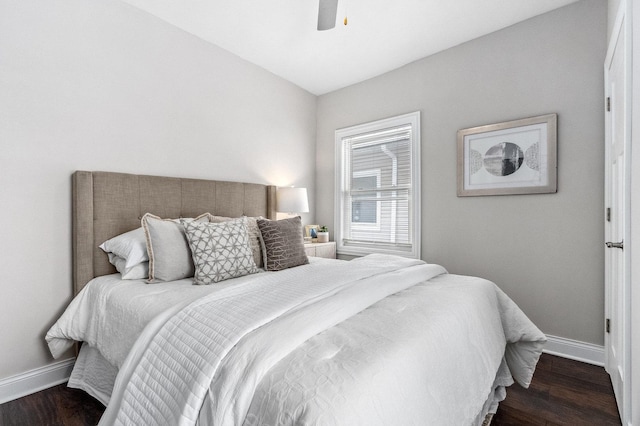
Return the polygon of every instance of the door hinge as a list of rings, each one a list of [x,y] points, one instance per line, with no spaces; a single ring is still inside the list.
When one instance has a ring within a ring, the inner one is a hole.
[[[607,97],[606,102],[606,111],[609,112],[611,111],[611,98],[609,97]]]
[[[610,333],[610,319],[607,318],[606,321],[605,329],[607,333]]]
[[[611,221],[611,208],[607,208],[606,211],[606,221],[609,222]]]

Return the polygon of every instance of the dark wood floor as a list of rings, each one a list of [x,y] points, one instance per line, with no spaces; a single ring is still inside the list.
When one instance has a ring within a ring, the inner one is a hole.
[[[500,405],[491,424],[497,426],[516,425],[520,426],[587,425],[621,425],[610,379],[604,368],[545,354],[543,354],[537,366],[531,386],[526,390],[515,384],[507,389],[507,397]]]
[[[83,391],[66,387],[65,383],[10,402],[0,405],[0,426],[77,426],[96,425],[105,409],[103,405]]]
[[[497,426],[514,425],[522,426],[537,425],[541,426],[566,425],[621,425],[609,378],[603,368],[594,366],[549,355],[543,354],[539,363],[531,387],[526,390],[514,385],[508,389],[506,400],[502,402],[491,424]],[[17,400],[0,405],[0,426],[26,425],[33,426],[46,425],[75,426],[96,425],[105,408],[86,393],[60,385]]]

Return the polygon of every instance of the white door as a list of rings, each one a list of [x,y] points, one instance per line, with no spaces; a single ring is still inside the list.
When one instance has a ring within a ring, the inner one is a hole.
[[[626,26],[625,1],[621,5],[605,63],[605,90],[606,94],[605,137],[605,206],[606,210],[605,235],[606,242],[605,257],[605,367],[611,378],[619,410],[624,423],[625,415],[629,415],[630,349],[630,285],[628,248],[624,247],[625,238],[629,242],[630,197],[629,193],[630,171],[628,163],[630,140],[630,81],[628,53],[629,41]]]

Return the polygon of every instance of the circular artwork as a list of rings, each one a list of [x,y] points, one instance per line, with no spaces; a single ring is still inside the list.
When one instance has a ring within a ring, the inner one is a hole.
[[[516,144],[509,142],[503,142],[490,147],[485,154],[484,161],[485,169],[491,174],[495,176],[507,176],[516,172],[522,164],[524,159],[524,155],[522,149]]]

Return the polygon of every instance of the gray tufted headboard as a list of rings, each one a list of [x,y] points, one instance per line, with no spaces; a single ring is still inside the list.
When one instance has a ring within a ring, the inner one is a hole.
[[[78,293],[91,278],[116,272],[105,254],[98,246],[106,240],[122,233],[139,227],[141,217],[148,212],[165,218],[194,217],[205,212],[221,216],[234,217],[245,216],[263,216],[275,220],[275,186],[247,183],[139,175],[107,172],[76,171],[72,177],[73,205],[72,209],[73,235],[73,270],[74,294]]]

